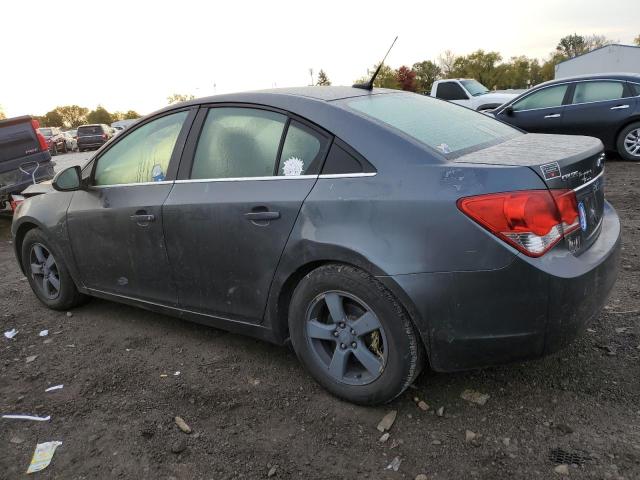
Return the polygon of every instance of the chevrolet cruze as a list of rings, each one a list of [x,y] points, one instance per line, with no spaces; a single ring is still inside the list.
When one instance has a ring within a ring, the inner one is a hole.
[[[617,214],[604,197],[603,143],[592,137],[527,134],[479,113],[433,98],[392,90],[343,87],[310,87],[214,96],[171,106],[146,117],[101,148],[84,168],[72,167],[57,174],[50,192],[28,198],[17,208],[12,227],[16,256],[37,298],[51,309],[69,309],[94,295],[292,346],[309,373],[333,394],[363,405],[389,401],[404,391],[426,365],[437,371],[453,371],[533,358],[555,351],[576,336],[601,309],[617,275],[621,228]]]

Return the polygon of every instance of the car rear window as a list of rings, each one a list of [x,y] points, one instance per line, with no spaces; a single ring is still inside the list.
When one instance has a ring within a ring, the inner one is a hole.
[[[443,101],[416,94],[382,94],[346,100],[346,106],[392,127],[447,156],[453,156],[486,146],[500,143],[521,133],[515,129],[478,112]]]
[[[87,126],[83,127],[79,127],[78,130],[78,135],[98,135],[103,133],[101,127],[99,126]]]

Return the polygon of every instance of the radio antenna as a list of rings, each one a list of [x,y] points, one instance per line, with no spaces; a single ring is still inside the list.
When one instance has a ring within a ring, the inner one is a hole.
[[[365,83],[354,84],[353,87],[355,88],[359,88],[367,90],[373,90],[374,82],[382,67],[389,53],[393,47],[398,37],[396,36],[390,47],[380,63],[369,81]]]

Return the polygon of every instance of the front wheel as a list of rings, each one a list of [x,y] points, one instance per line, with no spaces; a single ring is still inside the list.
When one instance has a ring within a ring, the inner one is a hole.
[[[620,156],[627,161],[640,161],[640,122],[635,122],[623,128],[619,135],[617,141],[617,149]]]
[[[49,308],[57,310],[65,310],[81,304],[88,298],[78,291],[61,256],[55,252],[50,243],[41,230],[35,228],[28,231],[23,240],[21,251],[21,257],[23,269],[26,274],[32,289],[38,299]]]
[[[371,405],[389,402],[402,393],[415,379],[422,369],[424,352],[419,337],[401,305],[381,283],[361,270],[350,266],[333,264],[320,267],[304,277],[294,291],[289,310],[289,325],[292,344],[301,362],[316,380],[334,395],[358,404]]]

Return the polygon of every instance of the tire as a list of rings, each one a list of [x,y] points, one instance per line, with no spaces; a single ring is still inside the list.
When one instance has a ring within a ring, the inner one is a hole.
[[[62,153],[67,153],[68,151],[67,145],[66,142],[67,141],[63,142],[63,146]]]
[[[46,306],[55,310],[66,310],[86,302],[89,297],[79,292],[61,256],[40,229],[35,228],[26,232],[21,248],[21,259],[23,268],[26,273],[29,283],[36,297]],[[47,274],[51,274],[45,283],[44,278]],[[53,256],[53,261],[48,262],[49,256]],[[52,279],[57,278],[57,282]]]
[[[618,153],[622,159],[629,161],[640,161],[640,122],[634,122],[623,128],[619,134],[617,140],[616,145]]]
[[[318,383],[336,396],[356,404],[373,405],[389,402],[401,394],[418,376],[424,364],[424,351],[420,338],[403,308],[388,289],[368,274],[352,266],[331,264],[320,267],[306,275],[295,288],[289,307],[289,326],[292,345],[302,364]],[[333,317],[344,317],[345,322],[334,322]]]
[[[58,154],[57,146],[54,142],[53,147],[51,153],[52,156],[57,156]]]

